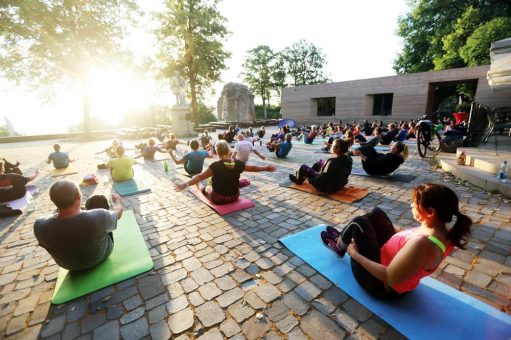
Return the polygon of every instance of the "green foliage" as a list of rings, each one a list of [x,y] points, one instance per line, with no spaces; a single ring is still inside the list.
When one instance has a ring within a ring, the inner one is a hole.
[[[268,105],[266,108],[266,117],[265,114],[265,108],[261,105],[255,105],[255,111],[257,120],[258,119],[277,119],[282,118],[281,109],[281,107],[279,106]]]
[[[434,69],[438,70],[455,67],[463,67],[469,65],[460,54],[461,49],[467,44],[469,38],[478,27],[498,17],[511,17],[511,2],[507,0],[415,0],[409,0],[411,11],[399,19],[397,34],[404,39],[403,49],[394,62],[394,68],[398,74],[428,71]]]
[[[226,68],[225,61],[231,55],[223,48],[223,42],[228,34],[225,24],[226,20],[217,9],[217,0],[208,1],[204,0],[166,0],[165,5],[165,11],[157,16],[161,26],[157,32],[157,36],[160,46],[158,58],[162,64],[160,75],[168,80],[176,73],[188,81],[189,95],[191,99],[192,113],[195,124],[199,122],[198,100],[204,95],[206,88],[216,81],[220,80],[221,71]]]
[[[68,81],[78,82],[81,86],[84,97],[84,124],[86,131],[90,132],[89,111],[88,98],[84,95],[87,91],[87,78],[89,70],[95,66],[107,64],[114,58],[119,58],[123,55],[121,45],[124,28],[120,23],[127,23],[137,8],[135,0],[119,0],[115,1],[105,0],[86,1],[80,0],[36,0],[24,1],[9,0],[0,2],[0,72],[9,79],[38,88],[51,86]]]
[[[460,54],[464,62],[469,66],[476,66],[490,63],[490,58],[489,51],[491,42],[503,39],[511,36],[511,17],[498,17],[478,27],[468,38],[465,45],[460,50]]]
[[[283,61],[284,61],[287,74],[291,77],[293,86],[307,85],[327,82],[329,79],[324,73],[323,69],[326,64],[326,57],[320,49],[310,42],[304,40],[300,40],[291,46],[285,49],[282,53]]]
[[[217,121],[217,118],[214,112],[215,112],[215,108],[207,105],[201,102],[200,101],[198,105],[199,119],[199,123],[202,124],[213,122]]]
[[[5,137],[9,135],[7,128],[4,126],[0,126],[0,137]]]

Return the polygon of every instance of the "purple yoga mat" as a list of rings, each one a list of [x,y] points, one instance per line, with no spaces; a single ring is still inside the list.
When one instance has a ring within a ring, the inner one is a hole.
[[[14,210],[19,210],[17,211],[23,212],[26,207],[30,202],[32,199],[32,194],[36,192],[36,187],[32,185],[28,186],[25,187],[27,191],[24,197],[5,203]]]

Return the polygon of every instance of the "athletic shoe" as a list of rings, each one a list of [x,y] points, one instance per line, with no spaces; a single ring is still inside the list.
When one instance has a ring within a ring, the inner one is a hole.
[[[337,240],[339,236],[340,238],[341,233],[336,229],[330,226],[327,226],[326,229],[327,234],[328,232],[329,237],[335,239],[333,240]]]
[[[323,243],[326,247],[340,257],[344,257],[346,250],[342,250],[338,249],[337,245],[334,239],[330,238],[329,234],[325,231],[322,231],[320,235]]]
[[[303,184],[304,180],[299,180],[295,175],[289,174],[289,177],[290,181],[298,185],[299,185]]]

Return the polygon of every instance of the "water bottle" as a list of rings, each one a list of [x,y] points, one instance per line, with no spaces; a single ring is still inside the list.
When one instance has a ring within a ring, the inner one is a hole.
[[[169,171],[168,166],[168,164],[166,160],[163,162],[163,167],[165,172],[168,172]]]
[[[507,173],[509,169],[509,167],[507,161],[503,161],[503,162],[500,167],[497,177],[500,181],[505,182],[507,177]]]

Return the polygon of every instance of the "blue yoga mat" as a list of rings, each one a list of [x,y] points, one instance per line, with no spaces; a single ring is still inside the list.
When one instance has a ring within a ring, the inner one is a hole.
[[[120,196],[124,197],[141,193],[148,192],[152,190],[140,181],[134,180],[136,179],[131,179],[131,180],[119,182],[113,182],[113,187],[117,192]]]
[[[355,280],[352,274],[349,255],[341,259],[323,245],[320,238],[320,232],[325,229],[325,225],[320,225],[295,234],[281,238],[280,241],[291,251],[314,268],[357,301],[384,320],[405,336],[412,339],[464,339],[509,339],[511,335],[511,317],[480,301],[432,278],[423,278],[418,288],[397,300],[389,301],[374,298],[362,289]]]
[[[415,175],[407,174],[398,174],[394,173],[387,175],[370,175],[366,173],[363,169],[359,168],[352,168],[351,174],[354,175],[361,176],[370,177],[387,180],[391,181],[404,182],[409,182],[413,181],[416,177]]]

